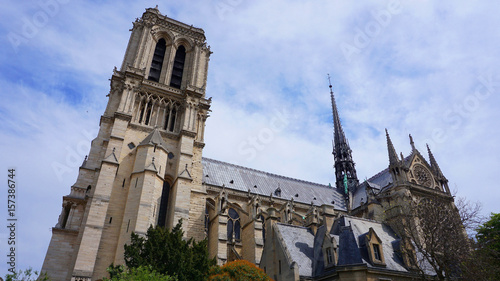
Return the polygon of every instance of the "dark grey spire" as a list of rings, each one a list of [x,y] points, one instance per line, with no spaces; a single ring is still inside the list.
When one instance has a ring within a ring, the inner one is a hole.
[[[332,109],[334,130],[334,136],[333,153],[335,162],[336,186],[339,191],[347,198],[349,194],[345,189],[344,179],[347,179],[347,185],[349,190],[351,190],[357,186],[359,182],[357,176],[355,168],[355,164],[352,158],[352,150],[350,149],[348,141],[344,133],[341,125],[337,107],[330,79],[328,75],[330,84],[329,85],[332,105]]]

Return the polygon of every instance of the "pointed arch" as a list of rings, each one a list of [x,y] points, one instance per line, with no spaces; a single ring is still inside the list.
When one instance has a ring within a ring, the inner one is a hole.
[[[241,228],[240,217],[238,213],[235,209],[231,208],[230,208],[228,212],[227,231],[227,236],[228,242],[233,241],[233,237],[235,241],[239,241],[241,237]]]

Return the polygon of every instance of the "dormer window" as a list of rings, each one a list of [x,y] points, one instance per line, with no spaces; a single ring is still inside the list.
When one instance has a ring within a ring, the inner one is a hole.
[[[368,255],[370,260],[373,265],[385,266],[385,261],[383,251],[383,245],[381,240],[372,228],[370,228],[368,233],[367,233],[365,237],[366,239],[366,246],[368,251]]]
[[[334,260],[333,251],[331,247],[328,247],[326,250],[327,261],[328,265],[329,265],[333,264]]]
[[[322,248],[323,248],[324,262],[324,266],[327,267],[331,267],[336,265],[338,261],[338,253],[337,251],[338,247],[336,239],[328,234],[325,234],[325,236]]]

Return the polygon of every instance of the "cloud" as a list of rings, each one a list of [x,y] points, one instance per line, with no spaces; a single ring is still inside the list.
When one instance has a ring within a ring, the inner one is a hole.
[[[216,1],[160,4],[160,11],[178,20],[203,28],[212,51],[206,95],[213,97],[212,112],[207,122],[205,156],[287,176],[326,184],[334,181],[333,158],[331,154],[332,122],[327,73],[331,76],[343,126],[352,148],[358,174],[361,180],[386,168],[388,163],[384,128],[388,128],[397,151],[410,153],[408,134],[412,134],[419,150],[425,155],[425,142],[429,143],[441,168],[458,194],[483,203],[485,213],[498,212],[496,199],[500,194],[493,185],[500,160],[497,141],[500,137],[499,118],[500,80],[498,51],[499,39],[498,4],[485,1],[457,4],[451,1],[367,1],[362,4],[337,1]],[[50,228],[54,226],[61,209],[61,196],[68,194],[90,139],[96,135],[100,117],[106,105],[110,77],[114,66],[120,67],[127,44],[132,21],[144,12],[144,3],[129,1],[104,3],[60,1],[59,9],[27,39],[14,49],[7,35],[13,33],[24,36],[23,25],[43,9],[38,3],[6,4],[0,12],[3,50],[0,55],[1,106],[0,141],[2,145],[2,169],[14,165],[19,171],[20,213],[20,268],[31,266],[40,269],[50,238]],[[55,162],[66,168],[60,179],[52,167]],[[347,44],[354,47],[349,57],[342,47]],[[6,210],[1,200],[0,209]],[[399,3],[399,9],[390,9]]]

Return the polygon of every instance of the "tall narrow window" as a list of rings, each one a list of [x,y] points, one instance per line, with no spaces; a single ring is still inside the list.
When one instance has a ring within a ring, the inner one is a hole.
[[[167,212],[168,206],[169,195],[170,191],[170,186],[169,184],[166,180],[163,185],[162,193],[160,203],[159,213],[158,218],[158,223],[157,221],[158,226],[164,227],[166,223]]]
[[[69,204],[65,206],[64,210],[64,214],[63,219],[61,224],[61,228],[63,229],[67,227],[66,226],[68,219],[71,208],[71,204],[70,206]]]
[[[263,243],[265,243],[265,220],[262,214],[261,216],[260,214],[259,219],[261,220],[262,230],[262,235]]]
[[[378,244],[372,244],[373,248],[374,258],[379,261],[383,260],[381,259],[380,248]]]
[[[151,100],[147,105],[147,109],[145,119],[145,125],[149,125],[150,117],[152,109],[152,105]]]
[[[149,74],[148,80],[150,80],[158,82],[160,76],[164,58],[166,47],[166,43],[164,39],[162,38],[157,42],[152,61]]]
[[[165,118],[164,125],[163,129],[172,132],[174,132],[175,127],[176,115],[177,112],[176,111],[175,105],[169,105],[165,110]]]
[[[209,213],[208,206],[206,206],[205,211],[204,223],[205,229],[205,233],[206,237],[208,237],[209,231],[209,223],[210,225]]]
[[[170,86],[176,88],[180,89],[181,84],[182,80],[184,66],[185,62],[186,52],[185,47],[181,45],[178,48],[175,55],[174,62],[170,84]]]
[[[228,212],[229,218],[228,217],[227,228],[227,237],[228,241],[232,241],[234,237],[234,240],[239,241],[240,239],[240,219],[239,215],[234,209],[230,208]]]
[[[327,261],[328,265],[333,264],[333,254],[332,249],[333,248],[329,247],[326,249]]]
[[[172,114],[170,124],[169,131],[173,132],[175,128],[176,111],[175,106],[172,110]]]

